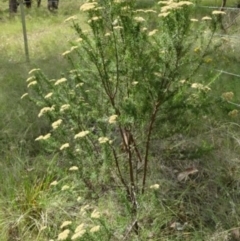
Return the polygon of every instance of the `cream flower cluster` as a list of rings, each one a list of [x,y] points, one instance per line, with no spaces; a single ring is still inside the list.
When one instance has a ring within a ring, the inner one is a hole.
[[[233,99],[234,95],[234,93],[232,92],[226,92],[222,94],[222,98],[227,101],[231,101]]]
[[[79,18],[75,15],[73,16],[72,16],[64,20],[65,23],[71,21],[77,20]]]
[[[113,115],[109,117],[108,122],[111,124],[116,123],[116,118],[117,120],[118,115]]]
[[[62,119],[60,119],[52,123],[52,127],[53,129],[57,129],[61,124],[62,123]]]
[[[76,139],[84,137],[89,134],[89,131],[82,131],[80,132],[74,136],[74,139]]]
[[[40,117],[45,114],[45,113],[50,112],[55,110],[55,106],[54,105],[50,107],[45,107],[41,109],[38,115],[38,117]]]
[[[35,141],[46,140],[50,138],[51,134],[52,133],[49,133],[45,135],[41,135],[35,139]]]
[[[191,86],[191,88],[200,90],[207,91],[211,90],[210,87],[206,86],[202,85],[204,84],[198,83],[193,83]]]
[[[45,100],[46,99],[50,98],[53,94],[52,92],[49,93],[44,96]]]
[[[39,68],[35,68],[35,69],[30,70],[28,74],[29,74],[29,75],[34,73],[35,72],[40,71],[40,69]]]
[[[176,10],[180,9],[184,6],[194,5],[193,4],[193,3],[189,1],[182,1],[176,2],[172,0],[168,0],[170,1],[159,1],[158,4],[164,5],[161,9],[161,13],[157,16],[161,17],[165,17],[169,15],[172,10]]]
[[[98,4],[97,2],[86,2],[88,3],[85,3],[80,7],[80,11],[86,12],[87,11],[95,9]]]
[[[84,224],[80,224],[80,226],[79,224],[75,230],[74,234],[71,239],[72,240],[76,240],[78,238],[82,237],[85,233],[86,232],[85,225]]]
[[[62,145],[59,149],[59,150],[63,150],[64,149],[69,148],[70,144],[69,146],[69,143],[66,143]]]
[[[31,82],[27,85],[28,89],[29,87],[37,84],[37,81],[33,81]]]
[[[90,224],[89,227],[87,223],[82,223],[77,226],[73,232],[69,230],[72,230],[73,221],[67,220],[61,224],[60,229],[63,230],[58,235],[57,241],[58,240],[78,240],[87,232],[87,228],[90,233],[94,233],[99,231],[101,227],[99,226],[101,225],[94,225]],[[93,221],[93,219],[99,219],[101,215],[100,216],[100,212],[95,209],[94,210],[91,214],[91,224]],[[90,205],[86,205],[82,207],[80,212],[81,216],[85,216],[86,212],[86,210],[91,208]],[[69,186],[65,185],[62,189],[66,190],[69,189]],[[79,198],[78,197],[79,201],[81,200],[80,196]]]
[[[66,110],[70,108],[70,104],[65,104],[60,107],[60,112],[64,112]]]
[[[109,142],[110,144],[110,141],[108,137],[102,137],[98,138],[99,143],[102,144]]]
[[[68,80],[65,78],[60,78],[62,79],[58,79],[54,84],[55,86],[65,82]]]

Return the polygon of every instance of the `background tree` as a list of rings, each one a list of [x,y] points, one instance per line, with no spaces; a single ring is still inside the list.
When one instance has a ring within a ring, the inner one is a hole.
[[[17,11],[18,4],[17,0],[9,0],[9,10],[10,14],[18,12]]]

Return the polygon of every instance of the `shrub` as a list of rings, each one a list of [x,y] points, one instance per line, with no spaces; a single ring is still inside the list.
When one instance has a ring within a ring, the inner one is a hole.
[[[152,139],[159,136],[163,139],[169,132],[165,132],[165,126],[174,127],[176,121],[181,120],[183,127],[185,113],[199,114],[202,107],[206,106],[210,83],[196,81],[196,75],[202,65],[208,63],[209,48],[216,26],[216,21],[208,17],[200,21],[191,18],[192,3],[187,1],[181,2],[161,2],[162,6],[156,5],[150,10],[135,9],[135,1],[115,1],[104,0],[84,3],[79,9],[87,14],[89,27],[86,31],[82,29],[75,17],[68,18],[79,37],[72,41],[72,48],[62,54],[70,63],[72,68],[66,76],[60,76],[57,80],[47,78],[38,68],[28,72],[31,76],[27,79],[29,92],[22,97],[27,96],[40,107],[39,118],[48,118],[52,123],[52,130],[36,138],[36,141],[40,141],[49,152],[60,152],[71,165],[77,165],[80,171],[81,179],[90,192],[96,194],[106,189],[106,183],[113,182],[121,189],[125,190],[126,197],[129,203],[132,218],[137,220],[138,213],[140,196],[145,192],[148,174],[149,161],[153,157],[151,147]],[[132,229],[138,234],[139,230],[138,221],[133,223]],[[203,32],[210,27],[211,31]],[[180,131],[177,127],[173,132]]]

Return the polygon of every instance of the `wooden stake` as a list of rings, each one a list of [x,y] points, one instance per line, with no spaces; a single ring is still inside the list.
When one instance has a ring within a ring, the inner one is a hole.
[[[30,62],[29,56],[28,43],[27,36],[26,25],[25,16],[24,9],[23,0],[20,0],[20,7],[21,15],[22,27],[23,31],[24,45],[25,51],[26,61],[29,62]]]

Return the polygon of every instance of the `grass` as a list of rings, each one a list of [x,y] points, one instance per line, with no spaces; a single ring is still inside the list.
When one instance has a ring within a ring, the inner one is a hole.
[[[76,173],[69,172],[69,164],[63,161],[64,157],[47,155],[34,140],[48,126],[46,121],[36,119],[38,111],[34,105],[24,100],[20,101],[21,95],[27,91],[25,82],[29,70],[36,67],[40,67],[46,75],[57,78],[67,71],[69,67],[60,54],[69,48],[69,42],[76,37],[72,29],[63,20],[70,16],[77,15],[84,23],[84,18],[77,10],[82,1],[69,1],[61,3],[58,14],[49,14],[46,9],[33,9],[26,12],[30,56],[31,62],[26,64],[24,53],[20,17],[18,13],[13,19],[8,20],[5,10],[7,3],[0,3],[0,8],[5,14],[1,21],[0,50],[0,116],[0,143],[2,158],[0,162],[0,179],[1,183],[0,194],[0,232],[2,241],[27,240],[45,241],[58,236],[62,222],[70,219],[73,223],[70,231],[75,229],[78,224],[85,222],[88,229],[94,225],[106,225],[112,236],[108,239],[103,235],[103,240],[135,240],[139,240],[137,236],[125,231],[132,227],[127,218],[130,214],[124,192],[116,191],[112,185],[108,184],[109,192],[99,190],[97,202],[92,194],[83,189],[83,184]],[[239,162],[239,117],[231,119],[216,110],[214,105],[213,112],[207,117],[197,120],[195,129],[191,131],[191,137],[186,138],[179,136],[170,137],[161,147],[157,141],[155,152],[156,157],[151,167],[151,178],[147,186],[157,183],[161,185],[159,190],[148,190],[142,201],[139,213],[140,228],[144,229],[141,235],[141,240],[226,240],[228,235],[232,235],[232,230],[239,226],[239,179],[240,175]],[[222,69],[227,72],[238,73],[239,52],[237,42],[230,37],[226,42],[216,53],[213,63],[209,64],[210,69]],[[220,98],[222,92],[231,91],[235,93],[235,102],[239,104],[238,87],[239,77],[225,74],[221,74],[211,88],[216,98]],[[191,166],[195,166],[199,171],[198,175],[190,177],[185,183],[178,183],[177,179],[177,173]],[[104,215],[108,222],[104,224],[103,220],[97,221],[90,218],[91,214],[96,207]],[[77,215],[87,204],[91,206],[86,210],[87,216]],[[198,78],[209,78],[210,74],[205,71]],[[214,123],[210,120],[212,115],[220,115]],[[181,228],[185,224],[184,232],[175,228],[174,223]],[[60,189],[67,184],[70,188],[64,192]],[[220,3],[215,1],[207,2],[208,5]],[[56,186],[49,185],[54,181],[59,181]],[[228,2],[229,6],[234,2]]]
[[[46,74],[54,77],[58,77],[67,70],[68,66],[60,54],[68,48],[68,41],[74,37],[74,33],[64,21],[68,14],[78,14],[79,18],[83,17],[75,10],[79,8],[80,2],[73,4],[73,0],[71,3],[72,8],[68,8],[69,13],[61,9],[58,14],[50,14],[44,9],[34,9],[26,12],[26,17],[30,58],[31,62],[26,64],[24,52],[21,21],[19,13],[11,20],[7,20],[7,14],[5,14],[1,24],[0,51],[1,51],[0,62],[0,81],[1,85],[0,104],[0,112],[2,117],[0,123],[0,139],[1,153],[4,161],[1,164],[1,181],[4,183],[1,192],[0,202],[2,207],[0,213],[0,223],[1,240],[16,240],[19,238],[22,240],[46,240],[46,235],[42,236],[42,229],[46,224],[50,226],[55,224],[51,222],[52,210],[56,210],[56,199],[52,200],[49,194],[49,186],[52,177],[56,177],[56,169],[48,167],[52,157],[36,157],[36,153],[39,152],[39,147],[35,144],[34,140],[42,131],[47,125],[43,122],[36,119],[37,110],[32,104],[20,100],[21,95],[26,92],[25,81],[28,75],[28,71],[36,66],[42,68]],[[6,3],[1,2],[1,9]],[[62,172],[59,170],[58,175]],[[55,212],[54,216],[57,217]]]

